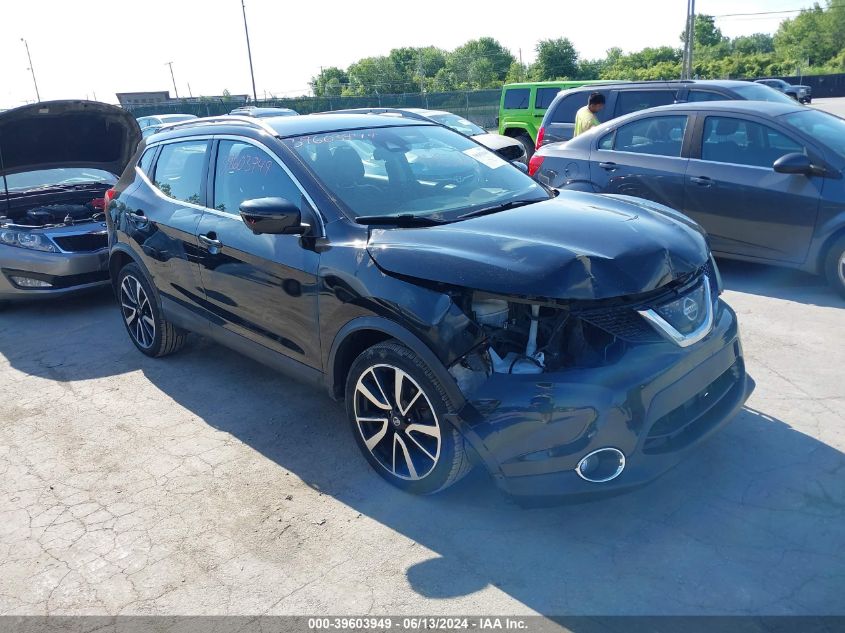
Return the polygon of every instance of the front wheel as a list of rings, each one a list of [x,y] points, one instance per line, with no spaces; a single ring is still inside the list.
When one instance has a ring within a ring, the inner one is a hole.
[[[445,417],[453,408],[448,396],[428,366],[411,350],[393,340],[368,348],[353,363],[346,382],[346,406],[355,439],[365,457],[378,474],[398,488],[417,494],[431,494],[449,487],[470,471],[471,465],[463,438],[457,430],[445,421]]]
[[[832,245],[827,254],[825,262],[825,275],[829,284],[842,295],[845,296],[845,236],[842,236]]]

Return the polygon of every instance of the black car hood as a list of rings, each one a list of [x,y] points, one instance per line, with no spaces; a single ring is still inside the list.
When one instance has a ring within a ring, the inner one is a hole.
[[[578,192],[562,192],[557,198],[489,215],[440,226],[372,230],[367,250],[379,267],[390,273],[499,294],[562,300],[594,300],[650,292],[699,269],[707,262],[709,251],[704,235],[695,224],[679,221],[653,203],[644,206],[630,200]]]
[[[119,176],[130,160],[141,138],[140,128],[132,115],[119,107],[97,102],[73,100],[36,103],[0,113],[0,176],[36,170],[66,167],[84,167],[104,170]]]

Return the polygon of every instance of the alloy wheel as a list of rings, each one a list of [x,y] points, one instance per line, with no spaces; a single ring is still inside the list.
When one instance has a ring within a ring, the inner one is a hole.
[[[837,271],[839,276],[840,282],[845,287],[845,250],[840,255],[837,267]]]
[[[392,475],[405,480],[418,481],[429,475],[438,463],[441,449],[441,427],[436,414],[428,398],[418,383],[404,370],[388,364],[378,364],[370,367],[360,375],[355,388],[354,401],[354,413],[357,427],[366,447],[379,464]]]
[[[139,280],[131,275],[126,275],[121,283],[120,293],[121,309],[128,331],[136,343],[142,348],[148,349],[152,346],[155,339],[155,322],[150,301]]]

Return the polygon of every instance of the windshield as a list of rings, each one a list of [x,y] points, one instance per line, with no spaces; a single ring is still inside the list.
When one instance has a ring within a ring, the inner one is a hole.
[[[117,183],[117,177],[106,171],[88,168],[57,168],[6,175],[6,185],[9,191],[21,191],[36,188],[41,188],[58,185],[113,184]]]
[[[463,213],[518,201],[536,201],[548,199],[550,194],[523,172],[472,140],[439,126],[423,125],[379,128],[337,132],[292,138],[286,141],[322,183],[355,217],[411,214],[437,220],[453,220]]]
[[[438,123],[446,126],[456,131],[469,136],[473,136],[487,133],[482,128],[470,121],[457,115],[448,113],[429,116],[428,118]]]
[[[775,89],[765,85],[752,83],[746,86],[732,87],[735,92],[747,100],[758,101],[764,101],[784,103],[795,105],[795,100],[781,92]]]
[[[807,135],[828,147],[838,155],[845,158],[845,120],[818,110],[806,109],[808,110],[787,114],[782,117],[785,121]]]

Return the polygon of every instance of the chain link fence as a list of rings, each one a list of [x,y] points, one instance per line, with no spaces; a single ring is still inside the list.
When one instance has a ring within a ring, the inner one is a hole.
[[[293,109],[302,114],[352,108],[377,107],[412,108],[422,108],[447,111],[462,116],[487,129],[495,128],[501,90],[478,90],[435,93],[416,93],[337,97],[303,97],[260,100],[249,104],[259,107],[281,107]],[[226,98],[216,99],[202,98],[198,100],[174,100],[168,103],[125,107],[137,117],[158,114],[182,113],[200,116],[214,116],[228,113],[232,110],[245,104],[239,100]]]

